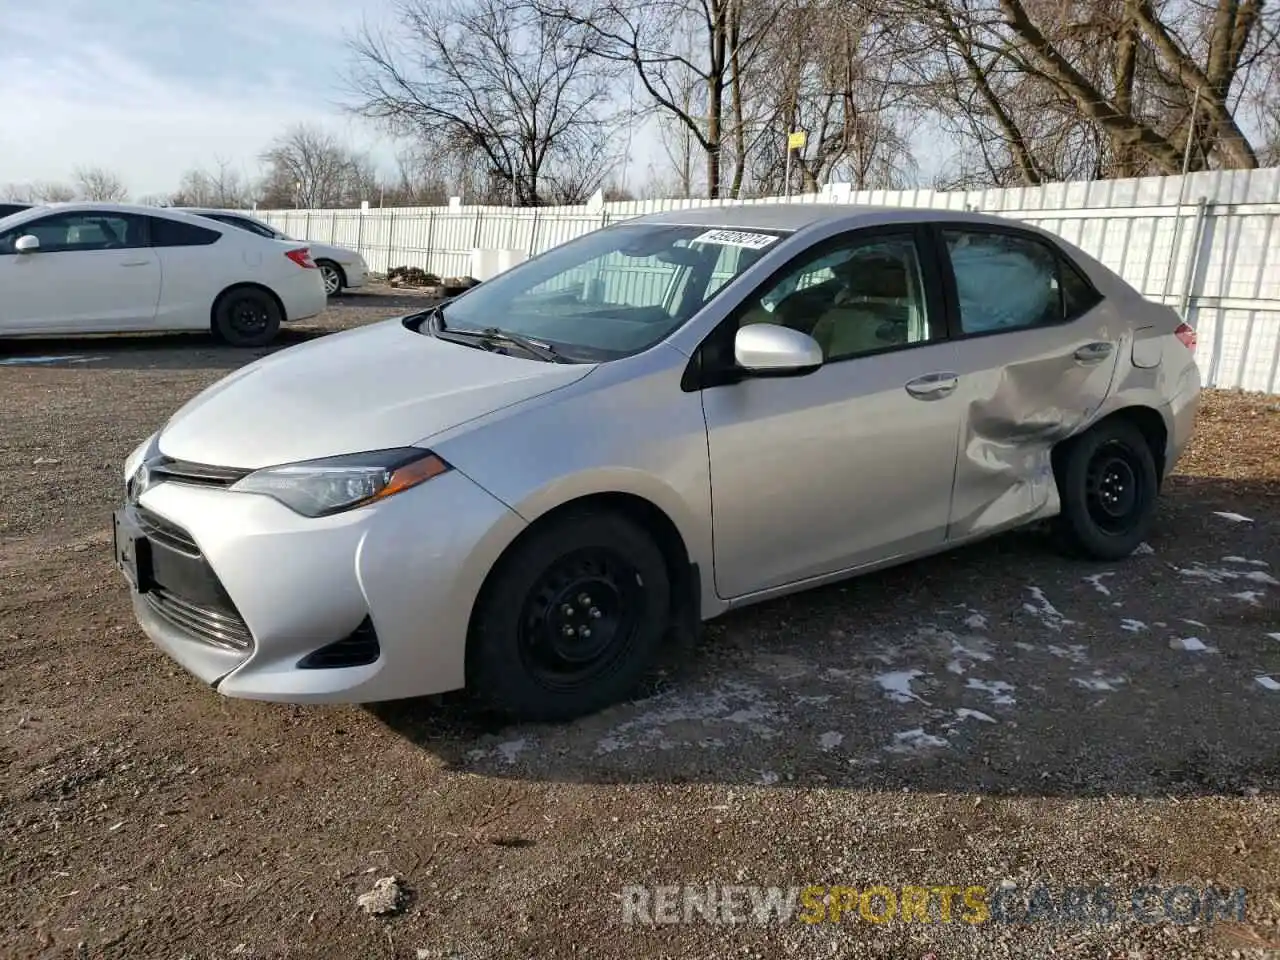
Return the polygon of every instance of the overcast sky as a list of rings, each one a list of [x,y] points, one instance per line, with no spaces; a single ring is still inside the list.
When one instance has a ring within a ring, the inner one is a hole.
[[[364,22],[390,26],[391,0],[0,0],[0,88],[4,98],[0,121],[0,183],[70,182],[77,167],[101,166],[119,175],[134,197],[173,192],[183,172],[198,167],[213,169],[221,158],[249,177],[259,174],[258,156],[274,137],[298,122],[321,126],[355,148],[367,151],[387,174],[393,173],[394,146],[368,125],[343,113],[343,76],[351,59],[344,41]],[[651,123],[631,138],[631,160],[624,183],[633,187],[667,164]]]
[[[363,12],[374,20],[386,9],[382,0],[4,0],[0,21],[0,74],[5,103],[0,118],[0,182],[67,181],[77,166],[103,166],[123,177],[133,196],[172,191],[183,171],[224,157],[248,174],[257,174],[257,156],[272,138],[296,122],[316,123],[387,160],[391,150],[363,124],[345,117],[338,107],[347,55],[343,34],[359,28]]]

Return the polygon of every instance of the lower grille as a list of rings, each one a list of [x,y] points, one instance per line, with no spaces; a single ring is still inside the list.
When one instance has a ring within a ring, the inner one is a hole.
[[[252,638],[247,626],[238,616],[215,610],[178,597],[157,586],[143,595],[153,611],[196,640],[222,649],[241,652],[249,650],[252,645]]]
[[[353,633],[342,639],[310,653],[299,661],[298,667],[302,669],[331,669],[366,665],[375,662],[380,655],[380,645],[370,618],[366,617]]]
[[[146,537],[187,555],[194,557],[200,556],[199,548],[189,533],[184,529],[145,508],[139,507],[135,511],[135,516],[142,531]]]

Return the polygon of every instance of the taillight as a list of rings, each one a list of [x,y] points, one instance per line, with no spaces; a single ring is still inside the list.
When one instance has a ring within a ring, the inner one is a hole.
[[[1197,345],[1197,335],[1195,329],[1187,323],[1183,322],[1175,329],[1174,334],[1187,349],[1194,352]]]
[[[286,257],[301,267],[314,270],[317,266],[311,256],[308,248],[300,248],[285,252]]]

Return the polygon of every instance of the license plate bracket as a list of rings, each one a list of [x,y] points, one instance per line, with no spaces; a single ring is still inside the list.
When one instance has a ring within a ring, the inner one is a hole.
[[[128,581],[132,589],[139,593],[146,593],[151,587],[151,564],[150,543],[132,523],[118,510],[113,516],[113,550],[115,563]]]

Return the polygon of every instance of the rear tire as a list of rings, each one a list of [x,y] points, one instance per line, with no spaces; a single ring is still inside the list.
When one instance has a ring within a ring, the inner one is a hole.
[[[1124,419],[1103,422],[1070,442],[1060,461],[1057,477],[1062,505],[1061,513],[1054,520],[1054,535],[1060,547],[1070,555],[1112,562],[1129,556],[1147,536],[1154,521],[1158,491],[1158,473],[1153,453],[1141,430]]]
[[[474,700],[515,720],[550,722],[570,720],[602,709],[631,695],[653,667],[669,622],[671,590],[665,558],[651,537],[627,518],[608,512],[588,512],[557,518],[534,530],[499,562],[485,587],[474,614],[467,649],[467,683]]]
[[[327,296],[338,296],[346,286],[344,273],[339,265],[330,260],[318,260],[316,263],[321,272]]]
[[[212,331],[217,338],[234,347],[249,348],[265,346],[275,339],[280,327],[282,318],[280,308],[274,298],[264,290],[248,287],[231,289],[223,294],[216,303],[213,310]]]

